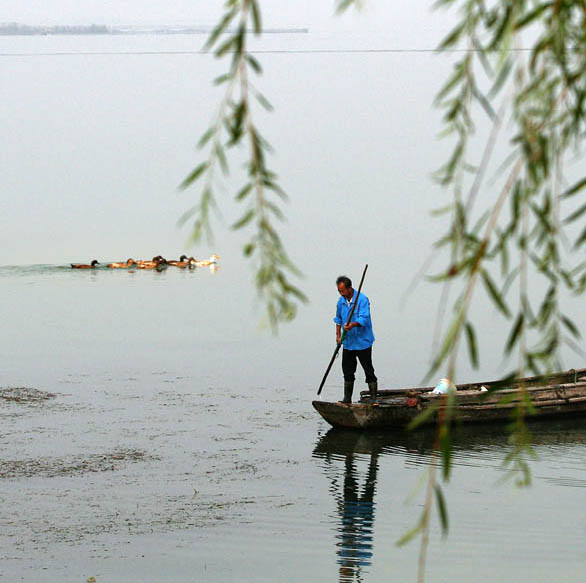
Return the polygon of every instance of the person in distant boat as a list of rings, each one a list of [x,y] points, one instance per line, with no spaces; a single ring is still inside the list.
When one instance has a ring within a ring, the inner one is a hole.
[[[376,401],[378,387],[372,360],[372,346],[375,340],[372,325],[369,299],[362,293],[357,297],[357,292],[353,289],[351,280],[345,276],[339,276],[336,281],[337,288],[340,295],[337,304],[334,320],[336,327],[336,343],[343,343],[342,364],[344,379],[344,397],[341,403],[351,403],[358,358],[364,371],[372,402]],[[356,305],[351,321],[347,324],[349,315],[355,303]]]

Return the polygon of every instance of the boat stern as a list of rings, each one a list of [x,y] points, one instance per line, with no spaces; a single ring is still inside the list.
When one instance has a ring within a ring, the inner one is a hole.
[[[356,403],[348,404],[337,402],[328,402],[315,400],[311,404],[325,420],[334,427],[340,427],[361,429],[377,427],[390,424],[389,413],[386,407],[368,403]],[[397,423],[400,426],[404,424],[404,418]]]

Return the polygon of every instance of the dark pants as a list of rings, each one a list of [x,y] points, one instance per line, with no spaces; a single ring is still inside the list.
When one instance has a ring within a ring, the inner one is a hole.
[[[377,378],[375,375],[372,360],[372,346],[362,350],[351,350],[343,349],[342,360],[342,366],[344,378],[345,381],[354,381],[357,364],[357,359],[359,360],[361,365],[364,370],[366,377],[366,383],[376,382]]]

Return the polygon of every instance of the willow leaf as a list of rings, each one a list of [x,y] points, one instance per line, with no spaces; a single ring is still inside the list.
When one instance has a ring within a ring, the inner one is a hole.
[[[475,86],[473,88],[473,94],[476,99],[480,104],[485,111],[488,117],[494,122],[497,116],[490,102],[484,94]]]
[[[504,13],[492,39],[488,45],[489,50],[493,51],[507,44],[507,39],[503,37],[507,36],[507,33],[509,28],[510,20],[512,16],[512,9],[510,5],[505,5]]]
[[[581,336],[580,332],[577,327],[572,320],[565,316],[561,316],[561,320],[566,327],[571,333],[577,339],[581,337]]]
[[[181,184],[179,188],[183,190],[187,188],[197,180],[203,173],[208,167],[208,162],[203,162],[194,169],[184,180]]]
[[[484,268],[481,272],[483,281],[488,292],[490,296],[495,304],[499,309],[507,318],[510,317],[510,312],[501,294],[497,289],[495,285],[487,271]]]
[[[215,78],[213,82],[216,86],[220,85],[226,82],[231,79],[232,79],[232,75],[230,74],[224,74]]]
[[[232,225],[232,229],[236,230],[241,228],[243,227],[251,221],[255,215],[255,213],[254,209],[250,209],[236,222]]]
[[[358,0],[338,0],[337,8],[336,11],[337,13],[341,13],[347,10],[351,5],[356,4],[357,4]]]
[[[501,294],[505,297],[509,289],[512,284],[519,275],[520,273],[520,267],[516,267],[509,272],[504,281]]]
[[[306,303],[309,301],[308,297],[298,288],[294,286],[289,285],[286,289],[287,289],[287,292],[293,295],[298,299],[303,302]]]
[[[250,184],[245,185],[238,193],[235,198],[236,200],[240,201],[247,197],[253,188],[253,183],[248,183]]]
[[[546,52],[551,43],[551,40],[548,35],[539,41],[533,48],[530,59],[529,64],[529,69],[531,74],[535,74],[538,66],[538,60],[541,54]]]
[[[426,422],[436,413],[439,406],[439,400],[438,400],[427,407],[410,422],[407,428],[409,430],[415,429],[421,425]]]
[[[454,205],[455,204],[451,203],[447,205],[439,208],[433,209],[430,211],[430,215],[434,217],[436,217],[447,213],[452,211],[454,209]]]
[[[284,216],[283,213],[279,207],[271,201],[265,200],[264,203],[265,208],[269,211],[278,219],[282,221],[284,220]]]
[[[229,172],[229,168],[226,156],[223,148],[219,143],[215,150],[217,158],[220,164],[221,169],[224,175],[228,175]]]
[[[564,344],[565,344],[571,348],[575,353],[583,358],[586,357],[586,353],[582,348],[581,346],[580,346],[570,338],[564,336],[563,340]]]
[[[417,524],[414,528],[410,530],[399,539],[396,544],[399,547],[403,546],[413,539],[415,537],[423,530],[426,520],[426,514],[425,510],[424,510]]]
[[[435,486],[436,501],[442,530],[442,535],[447,535],[449,526],[447,507],[443,494],[441,487],[437,483]]]
[[[234,9],[225,14],[225,15],[217,26],[213,30],[206,42],[204,46],[204,50],[209,50],[216,42],[219,37],[227,28],[230,23],[236,15],[237,11]]]
[[[252,242],[248,242],[243,248],[243,253],[245,257],[250,257],[256,248],[256,243]]]
[[[451,47],[457,43],[465,29],[467,23],[464,21],[454,28],[440,43],[436,51],[441,51]]]
[[[464,312],[462,306],[453,320],[445,336],[444,341],[436,359],[432,370],[429,374],[437,370],[441,363],[454,346],[461,329]]]
[[[586,226],[574,244],[574,248],[577,249],[586,242]]]
[[[249,54],[246,55],[246,60],[252,68],[257,74],[261,74],[262,72],[262,67],[259,62],[253,55]]]
[[[450,475],[451,469],[452,451],[452,447],[448,421],[444,419],[444,423],[440,429],[440,448],[442,460],[442,471],[443,479],[447,481]],[[454,410],[455,404],[454,400],[450,401],[449,395],[454,393],[450,390],[447,400],[446,408],[450,412]]]
[[[564,223],[567,224],[572,222],[576,220],[586,213],[586,202],[584,205],[575,211],[569,216],[565,219],[564,218]]]
[[[215,57],[220,58],[223,56],[229,51],[236,48],[237,44],[237,36],[233,36],[228,39],[215,51]]]
[[[264,109],[268,111],[272,111],[274,108],[272,104],[270,102],[263,94],[259,92],[255,92],[255,97],[260,104]]]
[[[581,180],[568,189],[563,193],[562,192],[561,198],[567,198],[572,196],[576,194],[583,188],[586,186],[586,177]]]
[[[492,98],[496,96],[508,78],[512,68],[513,64],[512,59],[508,59],[503,65],[500,70],[497,77],[492,86],[488,94],[489,98]]]
[[[215,134],[216,130],[215,126],[213,126],[208,129],[201,137],[197,145],[199,149],[203,148],[210,139]]]
[[[263,180],[263,184],[266,188],[270,190],[276,194],[284,201],[288,200],[288,196],[282,188],[276,183],[272,180]]]
[[[444,85],[436,97],[436,103],[441,102],[445,96],[449,94],[454,87],[461,81],[464,76],[465,71],[462,63],[461,62],[455,65],[455,70],[453,74]]]
[[[505,350],[506,354],[510,354],[510,353],[517,341],[523,329],[524,323],[524,315],[522,311],[518,315],[514,325],[513,326],[507,342]]]
[[[469,349],[470,359],[474,368],[478,368],[479,365],[478,354],[476,337],[474,329],[471,323],[467,322],[465,326],[466,333],[468,344]]]
[[[515,27],[516,30],[520,30],[526,27],[541,16],[544,12],[552,7],[554,3],[552,2],[544,2],[526,14],[516,22]]]
[[[258,4],[257,0],[251,0],[250,7],[251,5],[251,11],[254,29],[254,33],[257,35],[261,34],[262,30],[262,22],[261,13]]]

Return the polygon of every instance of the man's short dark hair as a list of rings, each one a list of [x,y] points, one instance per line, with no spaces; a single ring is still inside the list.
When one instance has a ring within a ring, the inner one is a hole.
[[[350,289],[352,287],[352,283],[350,279],[346,276],[342,275],[337,278],[336,283],[337,287],[341,282],[345,285],[346,289]]]

